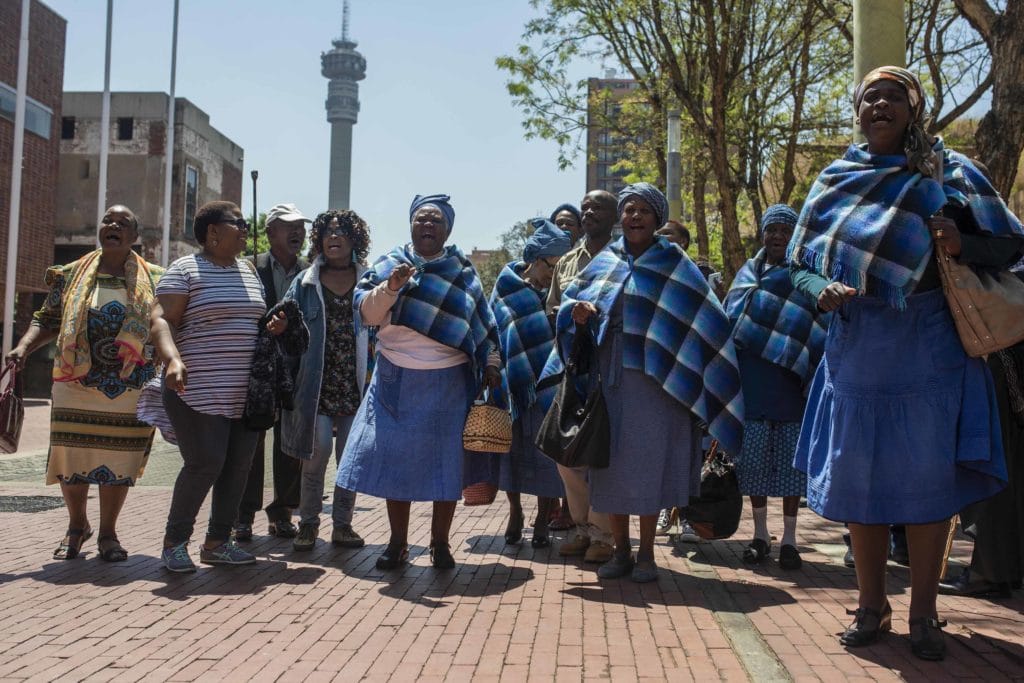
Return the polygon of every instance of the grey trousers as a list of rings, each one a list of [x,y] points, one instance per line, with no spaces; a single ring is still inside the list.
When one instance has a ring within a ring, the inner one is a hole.
[[[197,412],[190,407],[174,392],[165,387],[163,395],[164,406],[178,438],[183,465],[175,482],[166,528],[166,539],[175,545],[188,541],[193,533],[196,518],[204,500],[212,488],[211,511],[206,535],[212,539],[225,541],[229,538],[249,472],[259,434],[246,428],[240,420]]]
[[[323,507],[322,503],[327,465],[333,452],[336,463],[339,463],[350,430],[355,416],[345,416],[333,417],[317,414],[316,419],[312,459],[302,461],[300,504],[299,507],[300,523],[319,525],[319,516]],[[334,526],[351,526],[356,497],[356,493],[335,485],[333,490],[332,519]],[[336,440],[333,433],[336,428],[337,434]]]

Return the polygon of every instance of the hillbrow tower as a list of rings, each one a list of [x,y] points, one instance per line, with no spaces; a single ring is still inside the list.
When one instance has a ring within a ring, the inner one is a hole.
[[[341,38],[332,41],[333,49],[321,54],[322,75],[329,80],[328,95],[325,103],[328,121],[331,125],[331,136],[328,209],[349,209],[350,195],[352,144],[352,129],[357,120],[360,107],[358,96],[358,81],[365,79],[366,59],[356,50],[357,42],[349,38],[349,2],[345,0],[343,7],[343,21]]]

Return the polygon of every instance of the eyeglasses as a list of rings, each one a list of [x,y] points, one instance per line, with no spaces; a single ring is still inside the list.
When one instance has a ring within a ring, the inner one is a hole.
[[[324,228],[321,233],[321,237],[347,237],[349,232],[347,228],[339,226],[340,227],[332,227]]]
[[[557,264],[557,260],[553,263],[547,259],[545,258],[541,258],[540,260],[551,269],[554,269]]]
[[[235,218],[223,218],[217,222],[220,224],[227,224],[232,225],[241,231],[248,232],[249,226],[245,219],[241,218],[233,219]]]

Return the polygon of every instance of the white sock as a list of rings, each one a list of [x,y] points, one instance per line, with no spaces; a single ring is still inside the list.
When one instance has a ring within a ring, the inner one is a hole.
[[[755,529],[754,534],[754,539],[760,539],[770,544],[770,537],[767,526],[767,506],[762,507],[755,507],[751,509],[753,517]]]
[[[784,545],[791,545],[796,547],[796,528],[797,516],[784,516],[784,531],[781,543]]]

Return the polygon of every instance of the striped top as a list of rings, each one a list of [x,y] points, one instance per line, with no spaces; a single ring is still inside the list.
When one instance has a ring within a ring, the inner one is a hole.
[[[187,387],[181,398],[193,409],[201,413],[237,419],[242,417],[260,320],[266,312],[262,284],[252,268],[239,259],[231,266],[218,266],[198,254],[180,258],[171,264],[157,286],[157,294],[186,294],[188,302],[175,336],[175,342],[188,373]]]

